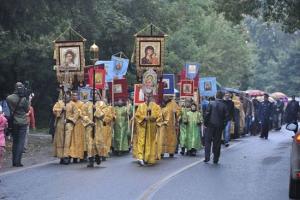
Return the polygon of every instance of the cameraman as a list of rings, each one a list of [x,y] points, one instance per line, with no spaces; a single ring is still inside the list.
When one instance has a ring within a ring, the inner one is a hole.
[[[12,163],[14,167],[21,167],[23,166],[21,162],[22,154],[24,149],[24,145],[28,122],[26,114],[28,113],[29,109],[29,105],[28,98],[26,98],[27,94],[28,94],[27,90],[24,85],[20,82],[17,82],[15,86],[15,92],[7,97],[7,102],[11,112],[11,116],[13,116],[13,119],[11,121],[13,125],[12,133],[13,141],[12,152],[13,154],[12,159]]]

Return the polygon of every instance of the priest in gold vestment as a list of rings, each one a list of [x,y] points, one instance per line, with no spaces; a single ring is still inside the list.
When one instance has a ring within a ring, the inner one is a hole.
[[[136,155],[139,165],[144,166],[146,162],[146,164],[155,164],[157,160],[156,156],[157,150],[157,146],[156,144],[157,138],[158,124],[161,120],[161,110],[160,106],[153,101],[152,96],[152,91],[145,94],[145,98],[146,102],[139,105],[135,115],[136,121],[137,146]]]

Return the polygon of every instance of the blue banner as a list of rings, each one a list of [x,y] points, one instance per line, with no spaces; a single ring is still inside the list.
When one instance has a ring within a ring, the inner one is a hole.
[[[79,100],[83,101],[84,102],[91,101],[92,99],[92,88],[90,87],[79,87],[78,92]]]
[[[113,61],[113,66],[112,71],[114,76],[112,77],[118,77],[119,79],[126,75],[129,63],[129,59],[124,58],[115,56],[114,55],[111,57],[111,61]]]
[[[106,73],[105,78],[105,82],[112,82],[112,81],[114,77],[113,66],[114,65],[113,61],[104,61],[100,60],[96,62],[95,65],[105,64],[104,65],[104,66]]]
[[[203,96],[209,96],[207,97],[215,96],[217,92],[217,86],[216,77],[202,77],[201,79],[200,77],[199,85],[200,95]]]
[[[196,77],[198,73],[200,68],[200,64],[198,63],[194,63],[190,62],[192,63],[186,63],[185,65],[186,73],[186,77],[191,80],[192,80]]]
[[[163,78],[162,81],[164,84],[163,94],[170,95],[174,95],[175,84],[174,75],[175,74],[163,74]]]

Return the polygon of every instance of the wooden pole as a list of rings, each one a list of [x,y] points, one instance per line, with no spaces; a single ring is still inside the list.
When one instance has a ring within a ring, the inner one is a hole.
[[[96,93],[95,84],[95,63],[93,63],[93,122],[95,125],[95,91]],[[93,126],[93,132],[92,137],[95,138],[95,126]]]

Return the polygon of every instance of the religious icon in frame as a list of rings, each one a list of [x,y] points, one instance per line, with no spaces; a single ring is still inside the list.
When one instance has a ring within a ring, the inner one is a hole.
[[[56,53],[58,70],[61,72],[66,72],[64,71],[73,72],[79,72],[83,71],[84,65],[84,61],[83,42],[60,42],[55,44],[56,46]]]
[[[145,41],[141,40],[140,42],[139,40],[139,50],[140,48],[139,57],[139,65],[142,66],[160,66],[161,64],[161,42],[159,41]]]
[[[183,80],[181,81],[180,92],[180,96],[183,97],[189,97],[194,96],[194,85],[193,80]]]

